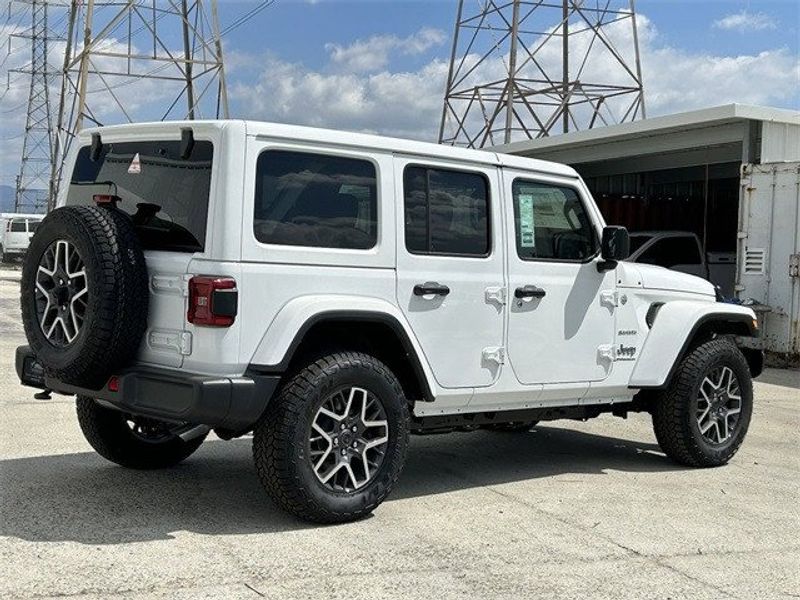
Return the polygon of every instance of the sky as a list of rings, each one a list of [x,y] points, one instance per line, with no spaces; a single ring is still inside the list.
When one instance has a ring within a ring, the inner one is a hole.
[[[455,0],[400,1],[382,0],[276,0],[274,4],[223,38],[232,116],[372,132],[436,141],[457,5]],[[800,110],[800,0],[636,0],[648,117],[734,102],[767,105]],[[13,52],[6,57],[13,22],[0,30],[0,165],[0,184],[12,185],[19,167],[27,90],[26,81],[6,70],[24,65],[29,53],[17,40],[12,41]],[[164,100],[155,86],[126,89],[125,95],[139,100],[134,119],[151,119]],[[220,0],[219,11],[223,29],[257,4],[253,1]],[[123,121],[121,113],[109,109],[105,115],[108,123]],[[56,45],[51,51],[51,64],[59,64],[61,49]],[[477,6],[477,0],[465,0],[465,5]]]

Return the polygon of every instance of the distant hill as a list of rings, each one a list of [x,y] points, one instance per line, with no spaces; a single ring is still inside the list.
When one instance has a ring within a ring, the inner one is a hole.
[[[14,187],[6,185],[0,185],[0,212],[14,212],[15,206],[15,199],[16,191]],[[23,212],[33,212],[28,209]]]
[[[15,196],[15,190],[13,187],[5,185],[0,185],[0,212],[14,212]]]

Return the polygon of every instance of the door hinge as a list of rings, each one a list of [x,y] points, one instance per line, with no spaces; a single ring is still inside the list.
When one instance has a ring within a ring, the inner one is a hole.
[[[151,288],[156,292],[161,292],[179,295],[184,297],[188,296],[188,287],[189,275],[153,275],[150,280]]]
[[[617,307],[619,304],[619,293],[615,290],[605,290],[600,293],[600,300],[601,304],[606,305],[613,307]]]
[[[494,287],[487,287],[485,291],[485,298],[487,302],[496,302],[504,306],[506,302],[506,287],[496,286]]]
[[[611,344],[605,344],[598,346],[598,354],[602,359],[610,361],[614,361],[614,346]]]
[[[184,356],[188,356],[192,354],[192,336],[191,332],[166,330],[151,330],[148,336],[148,343],[150,347],[156,350],[172,350]]]
[[[505,347],[488,347],[483,349],[482,354],[483,360],[496,363],[497,364],[504,364],[505,360]]]

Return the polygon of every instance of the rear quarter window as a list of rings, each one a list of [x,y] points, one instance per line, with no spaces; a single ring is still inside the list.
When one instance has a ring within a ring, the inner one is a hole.
[[[263,243],[296,246],[367,250],[377,244],[377,177],[375,165],[367,160],[311,153],[279,150],[264,150],[257,159],[254,213],[254,233],[257,240]]]
[[[203,251],[205,243],[214,149],[210,141],[196,141],[189,158],[182,158],[180,154],[180,142],[176,140],[109,143],[105,143],[97,160],[91,160],[89,146],[79,149],[67,196],[67,205],[91,205],[95,194],[112,194],[119,197],[118,208],[130,215],[144,249],[191,252]]]

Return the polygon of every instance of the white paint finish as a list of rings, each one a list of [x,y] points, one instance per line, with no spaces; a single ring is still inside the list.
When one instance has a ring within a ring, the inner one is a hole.
[[[570,167],[492,153],[300,127],[230,121],[151,124],[103,128],[103,140],[178,139],[182,126],[192,126],[196,139],[210,139],[216,144],[206,250],[195,254],[146,252],[151,281],[149,328],[139,360],[200,374],[241,375],[249,364],[279,365],[302,325],[319,313],[342,310],[386,315],[396,320],[407,333],[436,401],[416,404],[416,415],[614,402],[627,399],[635,392],[628,385],[657,385],[662,382],[692,325],[709,311],[753,315],[749,309],[713,302],[713,289],[700,279],[650,266],[620,263],[614,271],[598,274],[595,260],[586,264],[520,261],[515,254],[513,208],[507,198],[514,175],[573,186],[588,200],[587,188]],[[261,244],[254,238],[252,223],[257,155],[266,148],[284,148],[371,159],[378,175],[378,243],[373,250],[338,250]],[[483,172],[491,187],[492,253],[488,258],[413,256],[405,250],[402,167],[408,162]],[[186,283],[192,275],[233,276],[239,291],[238,315],[232,328],[197,327],[186,323]],[[449,286],[452,292],[443,300],[413,297],[413,285],[433,280]],[[533,283],[547,290],[545,299],[518,305],[512,295],[515,287]],[[643,322],[648,306],[655,301],[667,302],[651,332]],[[595,204],[586,205],[599,235],[604,222]],[[505,363],[482,359],[486,351],[506,349]],[[598,359],[601,346],[610,352],[608,365]],[[88,144],[91,129],[80,138]],[[504,291],[506,304],[497,300]]]
[[[800,277],[793,277],[790,272],[790,256],[800,253],[800,162],[753,165],[745,165],[743,171],[739,221],[739,228],[742,233],[739,239],[737,274],[737,295],[741,300],[752,299],[770,308],[768,312],[761,314],[764,335],[756,342],[763,347],[776,352],[792,354],[800,352]]]
[[[496,362],[483,358],[483,349],[503,346],[504,306],[486,298],[486,289],[504,286],[501,189],[496,169],[447,161],[404,156],[396,158],[394,166],[397,233],[397,302],[417,336],[438,383],[446,388],[482,387],[491,385],[497,378],[503,367]],[[406,165],[420,165],[434,168],[459,169],[485,176],[489,185],[490,210],[491,254],[485,258],[412,254],[406,248],[403,191],[403,173]],[[446,296],[416,296],[413,292],[414,285],[435,282],[449,287],[450,291]]]
[[[643,138],[642,144],[646,146],[654,137],[678,131],[691,130],[701,131],[706,128],[720,124],[750,120],[800,125],[800,111],[796,111],[738,104],[730,104],[721,106],[662,116],[582,131],[571,132],[563,135],[521,141],[493,147],[497,152],[521,155],[547,153],[555,149],[593,145],[598,149],[598,155],[594,160],[602,160],[602,147],[610,142],[625,139]]]
[[[508,233],[507,239],[509,292],[508,351],[510,362],[520,382],[525,385],[584,382],[587,389],[589,381],[603,380],[610,371],[611,361],[601,360],[598,354],[599,346],[614,342],[614,307],[603,302],[601,296],[605,292],[613,292],[615,287],[614,271],[598,272],[597,265],[599,257],[584,263],[561,261],[523,260],[517,255],[514,215],[512,203],[512,185],[515,178],[576,188],[591,216],[591,197],[580,188],[562,180],[538,177],[520,170],[503,169],[504,192],[507,199],[505,229]],[[514,298],[515,289],[531,284],[544,290],[546,294],[543,298],[519,299]]]
[[[344,311],[349,312],[356,312],[390,318],[398,323],[403,329],[417,352],[422,351],[419,344],[405,317],[393,302],[394,277],[392,271],[382,272],[375,271],[370,276],[371,281],[364,287],[371,287],[372,296],[346,294],[344,288],[337,293],[300,294],[287,301],[277,310],[274,318],[267,328],[251,355],[250,363],[265,366],[274,366],[280,363],[297,335],[304,325],[316,316]],[[339,271],[336,275],[343,281],[353,283],[362,274]],[[258,283],[258,278],[264,275],[251,273],[245,277],[253,283]],[[247,335],[244,343],[245,347],[250,346],[253,336]],[[286,279],[286,273],[279,274],[274,271],[267,276],[283,275]],[[424,362],[423,367],[430,377],[430,370]],[[250,354],[249,350],[242,350],[245,355]],[[249,270],[256,269],[250,265]],[[248,310],[245,304],[243,309]],[[289,276],[290,281],[294,278]]]
[[[760,160],[762,164],[766,163],[800,161],[800,123],[770,122],[764,122],[762,128]]]
[[[679,291],[704,296],[715,297],[714,285],[700,277],[649,264],[637,264],[643,287],[651,289],[674,291]]]
[[[689,334],[696,323],[707,316],[718,315],[737,315],[754,320],[755,314],[751,309],[741,306],[714,302],[713,298],[706,300],[673,300],[665,303],[658,313],[656,320],[645,342],[631,377],[629,384],[634,387],[645,386],[658,386],[664,383]]]

